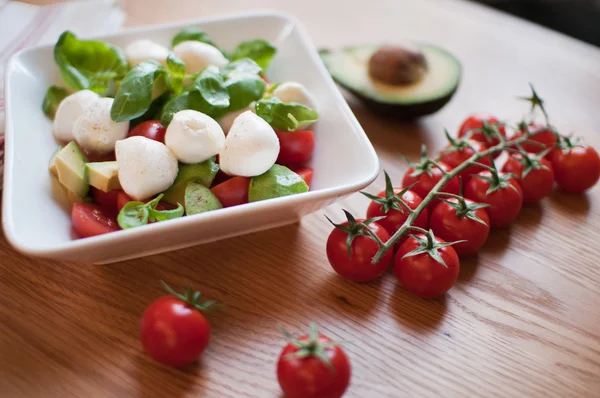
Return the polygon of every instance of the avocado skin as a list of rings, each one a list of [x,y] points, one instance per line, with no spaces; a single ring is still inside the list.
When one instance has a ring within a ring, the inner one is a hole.
[[[445,96],[432,100],[420,103],[410,104],[399,104],[378,102],[346,86],[336,79],[338,84],[358,98],[369,109],[375,113],[403,121],[408,121],[417,119],[421,117],[435,113],[445,106],[452,98],[457,90],[458,86],[451,92]]]

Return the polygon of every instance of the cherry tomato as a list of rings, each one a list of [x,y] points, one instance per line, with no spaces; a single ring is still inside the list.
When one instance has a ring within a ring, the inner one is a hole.
[[[444,202],[437,204],[432,213],[429,222],[429,226],[435,235],[444,240],[450,242],[465,240],[466,242],[458,243],[452,246],[458,255],[465,255],[477,252],[485,243],[488,237],[490,229],[490,220],[486,210],[474,202],[468,199],[464,199],[464,203],[455,198],[451,198]]]
[[[555,148],[557,143],[556,134],[550,129],[541,125],[531,124],[527,127],[523,126],[518,130],[517,130],[511,140],[519,138],[525,135],[528,128],[531,134],[529,140],[533,142],[525,142],[521,144],[522,148],[527,152],[536,154],[541,152],[548,148]],[[539,144],[532,143],[534,142],[538,143]]]
[[[459,275],[460,263],[456,251],[450,246],[437,246],[446,242],[432,234],[420,234],[415,237],[408,237],[400,246],[395,256],[394,267],[397,278],[404,289],[422,298],[434,298],[442,296],[454,285]],[[429,251],[414,255],[403,257],[415,250],[426,247],[430,247]],[[445,264],[437,261],[432,255],[431,251],[436,251]]]
[[[371,200],[367,210],[366,217],[369,218],[385,216],[386,217],[376,222],[386,229],[390,236],[394,234],[404,223],[408,217],[408,213],[402,205],[398,204],[400,210],[392,208],[390,208],[386,214],[384,205]],[[408,206],[410,208],[414,210],[421,204],[422,199],[419,195],[409,189],[402,195],[402,199]],[[426,207],[417,217],[413,224],[415,226],[423,228],[427,228],[429,215]],[[382,198],[386,198],[386,190],[380,192],[377,196]],[[398,195],[403,189],[393,188],[394,195]]]
[[[173,291],[172,295],[160,297],[149,305],[143,314],[141,321],[140,336],[144,350],[155,360],[166,365],[176,367],[184,366],[194,361],[201,355],[208,345],[211,334],[210,325],[202,312],[206,310],[205,303],[199,303],[193,293],[179,294]]]
[[[216,175],[212,182],[211,187],[214,187],[220,184],[221,183],[233,178],[233,176],[230,176],[225,173],[221,170],[219,170]]]
[[[137,136],[142,136],[159,142],[164,143],[165,135],[166,131],[166,127],[161,124],[159,120],[149,120],[141,123],[136,126],[129,131],[128,137]]]
[[[123,191],[118,191],[117,194],[117,201],[116,199],[117,207],[117,212],[120,212],[123,207],[128,203],[134,200]]]
[[[460,165],[476,153],[485,151],[488,147],[486,145],[478,141],[472,140],[467,141],[470,146],[455,148],[451,145],[449,146],[441,152],[441,161],[453,168],[455,168]],[[472,165],[459,174],[462,179],[464,185],[471,176],[485,170],[483,167]],[[478,162],[488,166],[492,165],[488,156],[479,160]]]
[[[496,179],[490,171],[484,171],[471,178],[465,187],[465,197],[470,199],[478,203],[486,203],[490,205],[486,210],[490,219],[490,226],[493,228],[503,227],[511,223],[517,216],[523,204],[523,192],[518,181],[508,175],[500,173]],[[490,178],[494,183],[489,182],[484,178]],[[488,194],[487,191],[490,189],[494,190]]]
[[[313,173],[314,172],[312,168],[308,167],[303,167],[299,168],[293,169],[291,170],[293,171],[301,177],[309,187],[309,190],[312,183]]]
[[[571,148],[561,149],[555,149],[551,156],[555,179],[558,185],[566,191],[574,193],[580,193],[586,191],[596,184],[600,177],[600,158],[596,150],[588,146],[575,146]]]
[[[330,345],[332,340],[320,333],[316,337],[304,336],[298,339],[299,345],[291,342],[286,345],[280,355],[277,366],[277,378],[286,398],[341,398],[349,384],[351,376],[351,367],[349,359],[342,348],[338,345]],[[315,354],[326,357],[330,366]],[[305,355],[296,357],[302,349]]]
[[[459,128],[458,137],[463,137],[470,133],[470,139],[481,142],[489,146],[494,146],[500,143],[498,138],[487,132],[483,131],[473,131],[476,129],[483,129],[485,124],[494,125],[498,125],[500,122],[496,117],[485,114],[476,114],[468,117]],[[502,136],[506,137],[506,131],[505,126],[502,124],[498,126],[498,130]]]
[[[212,193],[219,199],[224,208],[238,205],[248,203],[248,194],[249,184],[251,179],[248,177],[244,177],[236,176],[211,188]]]
[[[86,156],[89,162],[97,162],[112,161],[116,160],[115,156],[115,152],[104,153],[100,153],[92,151],[89,150],[82,147],[77,143],[76,142],[77,145],[82,151]]]
[[[105,214],[110,217],[115,218],[118,213],[117,206],[117,196],[120,191],[116,190],[107,192],[97,189],[93,187],[90,187],[91,192],[95,202],[97,203]]]
[[[338,228],[334,228],[327,239],[326,249],[328,260],[335,271],[341,276],[352,281],[359,282],[364,282],[372,280],[380,276],[386,269],[389,265],[392,259],[392,251],[390,250],[385,254],[379,262],[373,264],[372,260],[379,248],[378,244],[371,238],[361,235],[355,236],[351,245],[351,256],[349,256],[346,244],[348,233]],[[376,222],[372,222],[365,227],[370,229],[382,242],[386,242],[390,236],[386,230]],[[340,225],[343,227],[349,227],[350,223],[346,222]],[[358,224],[365,220],[356,220]]]
[[[72,207],[71,217],[72,221],[72,227],[77,235],[82,238],[94,236],[116,231],[119,229],[118,224],[112,219],[106,216],[98,205],[86,203],[74,203]]]
[[[307,162],[311,158],[314,151],[315,143],[314,133],[311,131],[296,131],[292,132],[275,130],[280,142],[280,151],[277,160],[277,164],[279,164],[290,167],[299,166]]]
[[[439,168],[432,166],[429,172],[424,171],[415,176],[411,175],[417,171],[412,167],[408,169],[404,176],[402,184],[403,188],[407,187],[414,183],[417,183],[410,189],[414,192],[418,194],[421,198],[425,198],[435,185],[443,178],[444,174]],[[458,194],[460,187],[458,178],[454,177],[448,182],[441,191],[456,194]],[[438,162],[438,163],[442,169],[448,172],[452,170],[452,167],[443,162]]]
[[[508,159],[502,169],[503,172],[514,174],[519,182],[523,192],[523,204],[530,204],[537,203],[552,192],[554,181],[554,174],[550,162],[544,158],[534,161],[533,165],[529,167],[529,172],[524,172],[527,168],[523,162],[525,161],[521,154],[513,154]],[[534,156],[531,153],[527,156]]]

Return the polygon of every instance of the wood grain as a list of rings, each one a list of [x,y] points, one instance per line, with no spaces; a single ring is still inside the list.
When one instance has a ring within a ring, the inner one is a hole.
[[[161,255],[105,266],[32,260],[15,253],[2,238],[0,247],[0,396],[4,397],[276,397],[280,394],[275,375],[275,362],[284,342],[276,327],[280,323],[295,333],[305,330],[310,320],[316,320],[326,334],[344,341],[353,365],[353,378],[347,397],[453,396],[510,397],[600,397],[600,279],[599,256],[600,190],[598,186],[586,195],[574,196],[556,191],[538,207],[524,209],[512,228],[494,231],[487,246],[476,256],[462,260],[459,283],[442,300],[424,301],[410,296],[399,288],[391,272],[375,283],[357,284],[344,281],[331,271],[324,254],[324,241],[331,228],[321,214],[340,220],[342,206],[360,215],[368,202],[357,194],[295,225]],[[518,118],[527,108],[513,98],[526,92],[530,80],[546,98],[554,123],[565,132],[572,130],[600,149],[598,107],[600,103],[600,50],[481,7],[457,1],[409,0],[292,2],[254,0],[252,8],[279,8],[297,17],[305,25],[317,46],[335,46],[412,38],[437,43],[457,54],[464,64],[464,81],[454,100],[443,111],[416,124],[393,122],[369,113],[348,96],[356,114],[377,150],[384,167],[398,184],[405,168],[397,156],[401,153],[415,158],[422,143],[437,151],[443,144],[442,127],[453,129],[471,111],[491,111],[504,118]],[[158,282],[162,279],[178,286],[190,281],[205,294],[227,303],[226,309],[211,316],[213,342],[199,363],[182,370],[164,368],[142,353],[138,339],[138,321],[146,305],[162,293]],[[247,2],[126,0],[129,26],[222,14],[251,8]],[[368,191],[375,192],[382,188],[382,177]]]

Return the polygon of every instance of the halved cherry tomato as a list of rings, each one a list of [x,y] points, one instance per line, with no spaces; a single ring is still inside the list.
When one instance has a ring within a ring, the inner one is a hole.
[[[142,136],[159,142],[164,143],[165,135],[166,131],[166,127],[161,124],[159,120],[149,120],[141,123],[136,126],[129,131],[128,137],[137,136]]]
[[[103,153],[99,153],[92,151],[89,150],[82,147],[77,143],[76,142],[77,145],[87,157],[89,162],[97,162],[112,161],[116,160],[115,156],[115,152]]]
[[[504,125],[500,123],[496,117],[486,114],[475,114],[468,117],[459,128],[458,137],[463,137],[470,133],[470,139],[484,143],[485,145],[492,146],[499,144],[499,139],[483,129],[486,124],[491,125],[496,125],[500,134],[506,138],[506,130]]]
[[[555,149],[552,154],[552,163],[555,179],[558,185],[567,192],[580,193],[589,189],[595,185],[600,177],[600,158],[595,149],[588,146],[574,146],[571,148],[559,149]]]
[[[511,173],[515,175],[521,186],[523,193],[523,202],[526,204],[531,204],[539,202],[540,200],[549,195],[553,188],[554,180],[554,175],[552,167],[549,161],[545,159],[534,159],[535,155],[531,154],[526,155],[528,158],[532,158],[531,164],[520,154],[512,154],[503,166],[502,171],[506,173]]]
[[[71,215],[73,229],[78,236],[82,238],[100,235],[119,230],[118,224],[112,219],[106,216],[98,205],[86,203],[73,203]]]
[[[117,211],[120,212],[123,207],[128,203],[134,200],[123,191],[118,191],[117,195],[117,199],[116,204],[117,202]]]
[[[516,139],[526,135],[527,128],[531,134],[529,140],[533,142],[525,142],[521,144],[522,148],[527,152],[536,154],[541,152],[548,148],[555,148],[557,143],[556,134],[550,129],[544,126],[533,124],[529,124],[529,126],[521,126],[519,130],[516,131],[511,139]]]
[[[238,205],[248,203],[248,191],[251,178],[247,177],[236,176],[211,188],[212,193],[216,196],[224,207],[229,207]]]
[[[105,214],[110,217],[114,217],[118,214],[117,203],[117,198],[120,191],[116,190],[107,192],[102,191],[94,187],[90,187],[91,191],[93,197],[95,202],[99,205]]]
[[[279,164],[290,167],[299,166],[307,162],[311,158],[314,151],[315,143],[314,133],[311,131],[295,131],[291,132],[275,130],[280,142],[280,151],[277,160],[277,164]]]
[[[213,181],[212,182],[211,187],[214,187],[234,177],[232,176],[230,176],[219,169]]]
[[[313,169],[309,167],[302,167],[300,168],[292,169],[292,172],[293,171],[301,177],[309,187],[309,189],[312,183],[313,173]]]

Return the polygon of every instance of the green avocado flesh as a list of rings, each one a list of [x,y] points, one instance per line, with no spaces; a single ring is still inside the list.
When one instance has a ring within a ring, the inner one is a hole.
[[[325,52],[321,54],[323,61],[334,80],[373,107],[378,107],[385,112],[407,117],[415,117],[435,112],[448,102],[458,87],[461,77],[461,64],[453,55],[438,47],[430,45],[419,45],[427,64],[427,71],[422,79],[414,84],[406,85],[390,85],[374,80],[370,77],[368,67],[370,58],[380,47],[372,45],[349,47],[339,51]]]
[[[173,184],[168,190],[164,192],[164,200],[175,205],[179,203],[184,204],[186,188],[189,182],[198,182],[209,188],[219,169],[219,165],[215,162],[215,158],[211,158],[203,162],[195,164],[180,164],[178,174]]]
[[[200,183],[192,182],[187,184],[185,191],[185,209],[187,215],[191,215],[214,210],[220,209],[223,207],[217,197],[213,194],[211,190]]]

